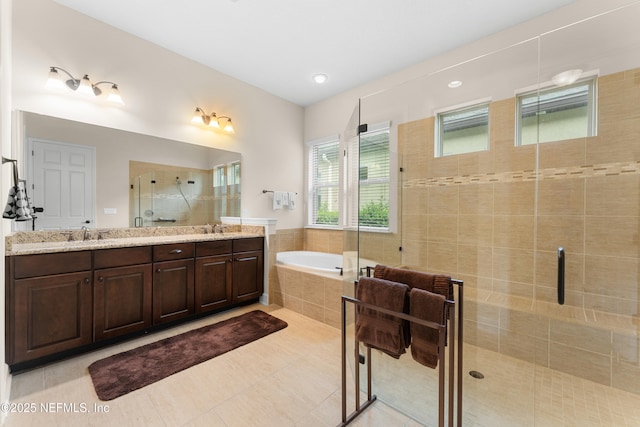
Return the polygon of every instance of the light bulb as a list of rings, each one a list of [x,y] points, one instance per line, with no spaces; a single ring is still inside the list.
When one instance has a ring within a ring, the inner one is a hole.
[[[93,90],[93,86],[88,76],[88,75],[85,74],[82,79],[81,79],[77,88],[76,91],[80,94],[87,96],[95,97],[95,94]]]

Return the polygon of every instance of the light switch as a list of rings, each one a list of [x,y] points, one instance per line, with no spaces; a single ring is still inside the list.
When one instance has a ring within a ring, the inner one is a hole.
[[[117,208],[104,208],[104,211],[103,211],[105,215],[112,215],[117,214]]]

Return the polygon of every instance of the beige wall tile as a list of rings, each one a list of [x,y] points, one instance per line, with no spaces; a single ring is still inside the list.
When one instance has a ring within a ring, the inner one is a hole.
[[[534,249],[534,217],[529,215],[494,215],[493,231],[494,237],[493,241],[496,246],[505,248],[524,249]]]
[[[480,276],[488,278],[492,277],[492,264],[493,251],[490,246],[460,245],[458,247],[458,272],[467,275]]]
[[[636,216],[640,215],[640,175],[636,174],[625,175],[622,174],[613,176],[599,176],[590,178],[586,180],[586,214],[600,216],[616,216],[620,215],[631,216]]]
[[[551,342],[549,355],[550,353],[549,368],[557,370],[602,384],[607,385],[611,385],[611,357],[596,353],[579,349],[562,344]]]
[[[580,215],[574,216],[544,215],[537,216],[537,228],[536,241],[537,249],[543,251],[557,251],[558,247],[563,247],[565,252],[580,253],[584,250],[584,216]]]
[[[531,145],[519,147],[514,147],[513,136],[510,139],[502,141],[495,141],[494,164],[496,173],[514,171],[522,171],[535,170],[536,164],[536,153],[535,146]]]
[[[492,286],[492,290],[501,294],[517,297],[523,297],[528,299],[532,299],[534,295],[533,292],[533,285],[529,283],[524,283],[495,279],[494,277]]]
[[[503,354],[547,367],[548,341],[534,338],[530,336],[524,335],[500,329],[499,353]]]
[[[450,186],[442,186],[430,187],[429,190],[427,202],[427,214],[433,215],[434,214],[448,214],[446,215],[458,214],[459,210],[459,186],[448,185]]]
[[[638,217],[627,217],[587,216],[585,224],[585,253],[588,255],[594,255],[620,257],[637,257],[640,252],[639,241],[637,237],[639,229],[639,222]]]
[[[498,328],[500,324],[500,308],[496,306],[471,300],[468,301],[465,301],[464,308],[464,317],[465,321],[472,321],[476,323]]]
[[[575,216],[584,215],[585,209],[585,180],[581,179],[576,179],[567,178],[563,179],[544,179],[538,182],[538,211],[539,215],[554,215]]]
[[[611,351],[612,334],[611,331],[555,319],[551,319],[550,324],[550,338],[552,342],[565,344],[564,345],[603,354],[608,356]]]
[[[494,183],[494,214],[499,215],[533,215],[535,212],[535,196],[536,187],[535,182],[515,182],[511,183]]]
[[[457,239],[458,243],[468,245],[474,244],[481,246],[491,246],[493,243],[493,217],[489,215],[459,215],[458,220],[458,232]]]
[[[492,141],[511,141],[511,145],[513,146],[515,131],[515,117],[516,105],[515,98],[509,98],[493,102],[490,104],[490,135]]]
[[[410,214],[413,215],[425,214],[427,211],[428,188],[424,187],[417,187],[413,188],[409,187],[402,190],[402,215]]]
[[[457,242],[457,235],[458,215],[446,215],[434,214],[434,215],[427,215],[428,225],[429,240],[435,242]]]
[[[492,215],[494,211],[494,184],[471,184],[469,185],[464,185],[459,187],[459,210],[460,214],[487,215]]]
[[[498,352],[499,350],[499,331],[497,327],[489,326],[472,321],[465,320],[464,325],[464,331],[463,335],[465,343],[468,343],[491,351]]]
[[[538,151],[539,161],[538,165],[540,169],[553,168],[560,168],[568,166],[582,165],[585,164],[586,152],[586,138],[567,140],[543,143],[539,144]]]
[[[548,340],[549,338],[549,317],[530,312],[524,312],[507,308],[500,308],[499,311],[499,325],[501,329],[506,331],[515,332],[521,335]]]
[[[533,283],[533,251],[516,249],[495,248],[493,255],[493,266],[494,278],[500,280],[524,283]]]
[[[601,256],[587,256],[585,266],[585,292],[622,298],[636,301],[640,300],[639,270],[640,264],[638,258],[624,258]]]
[[[430,271],[435,273],[440,272],[446,273],[452,275],[458,270],[457,263],[457,245],[449,243],[429,242],[428,245],[428,260],[427,269]]]
[[[535,274],[536,272],[535,284],[555,288],[557,287],[558,271],[558,260],[557,251],[537,251],[535,255]],[[568,252],[565,255],[565,286],[567,291],[584,291],[584,257],[580,254],[576,254]]]

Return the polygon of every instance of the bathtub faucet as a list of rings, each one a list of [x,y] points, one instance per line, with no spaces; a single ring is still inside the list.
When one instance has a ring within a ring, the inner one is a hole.
[[[340,276],[343,276],[343,267],[335,267],[335,269],[339,269],[340,271]]]

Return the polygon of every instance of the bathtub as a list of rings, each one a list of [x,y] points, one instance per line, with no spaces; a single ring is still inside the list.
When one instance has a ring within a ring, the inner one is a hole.
[[[289,251],[285,252],[278,252],[276,255],[276,264],[298,267],[328,273],[339,273],[343,265],[343,259],[342,255],[329,253],[306,251]]]

